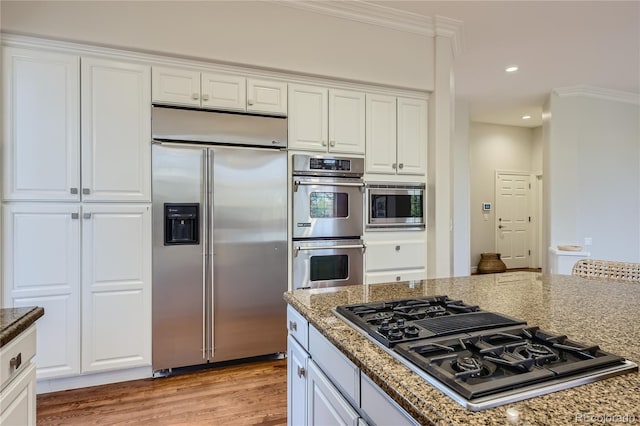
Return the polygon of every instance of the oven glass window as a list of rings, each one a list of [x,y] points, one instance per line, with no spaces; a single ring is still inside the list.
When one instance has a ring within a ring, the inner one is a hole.
[[[310,281],[339,280],[344,280],[348,278],[348,255],[326,255],[322,256],[310,256]]]
[[[423,201],[421,195],[393,195],[371,194],[371,214],[372,218],[419,218],[423,217]]]
[[[322,192],[312,192],[310,195],[310,214],[311,218],[343,218],[348,217],[348,193]]]

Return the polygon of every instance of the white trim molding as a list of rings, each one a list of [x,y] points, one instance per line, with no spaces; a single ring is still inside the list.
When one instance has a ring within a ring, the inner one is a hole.
[[[390,7],[358,0],[340,1],[296,0],[267,0],[282,5],[350,20],[379,26],[405,32],[428,36],[435,36],[433,20],[431,17],[405,11]]]
[[[451,38],[452,49],[454,58],[460,55],[464,50],[464,42],[463,21],[436,15],[435,18],[435,32],[436,36],[448,37]]]
[[[576,96],[584,96],[607,100],[633,104],[636,105],[640,105],[640,94],[637,93],[621,91],[585,85],[577,85],[579,86],[574,86],[558,88],[553,89],[552,92],[561,97]]]

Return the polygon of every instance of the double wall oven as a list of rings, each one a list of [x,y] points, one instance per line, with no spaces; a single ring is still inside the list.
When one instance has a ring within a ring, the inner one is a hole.
[[[363,284],[363,261],[364,245],[361,238],[363,229],[364,171],[364,160],[360,158],[300,155],[296,154],[293,158],[293,201],[292,231],[293,239],[293,285],[294,289],[328,287]]]

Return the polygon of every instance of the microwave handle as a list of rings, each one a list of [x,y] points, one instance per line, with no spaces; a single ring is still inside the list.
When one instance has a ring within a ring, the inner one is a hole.
[[[359,244],[357,245],[345,245],[323,246],[311,246],[313,247],[296,246],[294,249],[294,255],[297,256],[300,251],[320,250],[331,249],[366,249],[366,246],[363,244]]]

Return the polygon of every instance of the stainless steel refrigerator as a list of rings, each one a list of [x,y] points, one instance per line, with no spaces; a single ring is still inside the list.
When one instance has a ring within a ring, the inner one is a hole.
[[[174,368],[282,352],[286,352],[286,306],[282,295],[287,289],[286,209],[287,179],[287,154],[279,148],[286,147],[286,118],[254,116],[154,107],[152,123],[154,141],[152,149],[153,235],[153,372]]]

